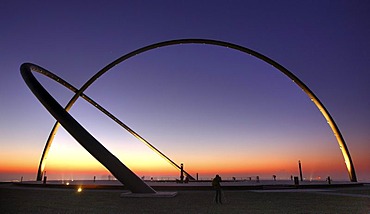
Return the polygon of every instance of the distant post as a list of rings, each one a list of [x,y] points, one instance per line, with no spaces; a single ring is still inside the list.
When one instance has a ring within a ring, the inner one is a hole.
[[[46,172],[45,170],[43,180],[43,184],[46,184],[47,176],[46,177]]]
[[[303,181],[302,170],[301,163],[300,159],[298,162],[300,175],[300,180]]]
[[[183,163],[181,163],[181,171],[180,178],[181,184],[184,180],[184,176]]]
[[[299,181],[298,176],[294,176],[294,185],[298,186],[299,185]]]

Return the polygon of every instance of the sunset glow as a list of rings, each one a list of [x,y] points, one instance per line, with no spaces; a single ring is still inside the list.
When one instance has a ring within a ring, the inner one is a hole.
[[[56,2],[51,3],[6,1],[0,9],[2,36],[1,42],[0,104],[0,181],[22,180],[35,180],[42,153],[55,120],[38,101],[26,85],[18,71],[21,63],[30,62],[46,68],[78,89],[101,69],[118,58],[139,48],[158,42],[184,38],[202,38],[228,42],[255,50],[282,65],[304,82],[320,100],[333,118],[344,138],[342,142],[334,125],[318,101],[275,67],[253,56],[230,48],[203,44],[184,44],[158,48],[139,54],[114,67],[95,81],[84,93],[142,137],[138,139],[85,100],[79,98],[68,112],[95,138],[124,164],[139,176],[148,179],[177,179],[180,174],[178,169],[146,145],[147,141],[178,165],[183,163],[186,171],[202,179],[208,179],[217,174],[226,177],[271,179],[274,174],[279,180],[298,175],[298,161],[301,161],[305,179],[324,179],[329,175],[335,180],[348,180],[349,158],[341,153],[345,142],[350,152],[359,181],[370,181],[370,133],[370,105],[369,46],[370,30],[368,5],[362,2],[272,2],[266,3],[241,2],[209,4],[196,2],[157,3],[149,1],[144,3],[115,1],[102,3]],[[79,179],[111,179],[110,173],[75,140],[64,128],[60,127],[55,137],[46,160],[44,170],[48,179],[64,180]],[[65,106],[74,94],[71,90],[39,73],[34,76],[61,105]],[[31,7],[44,12],[28,14]]]

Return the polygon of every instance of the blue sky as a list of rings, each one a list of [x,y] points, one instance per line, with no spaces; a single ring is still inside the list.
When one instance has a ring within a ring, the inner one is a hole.
[[[78,88],[100,69],[120,56],[139,48],[157,42],[182,38],[203,38],[221,40],[248,47],[273,59],[287,68],[302,80],[321,100],[334,118],[346,141],[354,161],[359,179],[369,180],[370,118],[369,80],[370,30],[369,3],[365,1],[308,1],[212,1],[188,1],[184,2],[162,1],[78,1],[4,1],[0,10],[0,26],[2,30],[0,42],[1,71],[0,76],[0,97],[1,101],[0,140],[1,162],[13,168],[12,172],[4,172],[1,179],[15,179],[31,167],[36,169],[47,137],[55,121],[30,92],[20,76],[19,67],[23,62],[32,62],[50,70]],[[265,173],[266,177],[274,173],[282,177],[293,174],[299,158],[312,172],[312,176],[325,176],[332,174],[341,179],[347,179],[343,160],[334,137],[321,114],[304,93],[286,77],[274,68],[252,57],[230,49],[206,45],[177,45],[153,50],[137,56],[117,66],[94,83],[86,93],[178,163],[183,162],[192,173],[206,173],[206,168],[223,171],[239,166],[238,170],[230,172],[247,176]],[[139,174],[150,175],[164,169],[173,170],[154,154],[115,124],[83,100],[79,100],[70,113],[125,163]],[[92,169],[100,167],[62,128],[55,139],[48,163],[51,175],[61,176],[52,169],[69,168],[78,171],[88,167],[77,163],[86,161]],[[42,76],[35,75],[61,104],[65,105],[73,94],[65,88]],[[144,167],[153,161],[155,166],[150,169]],[[27,158],[27,167],[22,165]],[[33,179],[31,172],[28,178]]]

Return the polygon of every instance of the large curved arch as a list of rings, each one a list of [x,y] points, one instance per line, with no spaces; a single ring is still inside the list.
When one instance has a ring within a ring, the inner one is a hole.
[[[315,94],[297,77],[287,69],[273,60],[255,51],[245,47],[231,43],[222,41],[206,39],[180,39],[176,40],[171,40],[153,44],[140,48],[122,56],[109,64],[99,71],[84,84],[72,98],[66,106],[64,110],[69,111],[78,98],[85,90],[101,76],[115,66],[120,63],[134,56],[153,49],[167,46],[183,44],[203,44],[220,46],[234,49],[253,56],[273,66],[288,77],[304,91],[321,112],[329,125],[334,135],[341,150],[349,176],[351,182],[357,182],[357,179],[352,159],[344,139],[339,129],[334,120],[325,107]],[[39,173],[42,173],[45,160],[54,137],[60,124],[56,122],[48,138],[39,166]]]

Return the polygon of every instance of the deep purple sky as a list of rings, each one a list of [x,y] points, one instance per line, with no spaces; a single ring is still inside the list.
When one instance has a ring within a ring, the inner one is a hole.
[[[4,1],[0,5],[0,61],[1,65],[0,80],[0,161],[7,167],[14,161],[21,171],[24,158],[36,169],[46,139],[54,121],[31,93],[20,76],[19,67],[23,62],[32,62],[50,70],[78,88],[100,69],[120,56],[136,49],[156,42],[182,38],[205,38],[226,41],[253,49],[273,59],[293,72],[319,97],[334,118],[343,134],[353,158],[359,179],[370,180],[370,110],[370,13],[370,3],[366,1],[214,1],[186,1],[182,3],[169,1],[81,1]],[[269,171],[284,176],[291,175],[291,165],[295,166],[298,159],[314,168],[321,167],[320,173],[311,172],[313,177],[334,174],[339,178],[347,179],[342,157],[332,133],[317,109],[303,92],[280,72],[259,60],[230,49],[203,45],[179,45],[150,51],[121,64],[98,80],[86,93],[151,142],[178,163],[184,162],[197,173],[199,163],[216,165],[225,162],[225,166],[219,166],[221,170],[242,162],[241,167],[245,167],[245,176],[255,172],[253,167],[281,163]],[[85,127],[113,152],[131,167],[139,169],[135,162],[145,165],[151,160],[143,160],[139,154],[148,154],[145,147],[131,147],[135,140],[103,115],[80,99],[71,112]],[[87,156],[77,143],[62,129],[55,140],[55,148],[49,157],[52,164],[74,156]],[[64,106],[72,95],[68,90],[40,75],[35,75]],[[0,175],[0,180],[12,179],[16,176],[4,173]],[[228,159],[235,159],[228,164]]]

